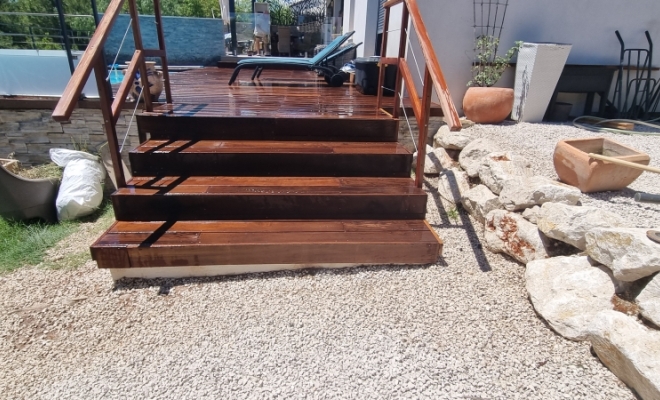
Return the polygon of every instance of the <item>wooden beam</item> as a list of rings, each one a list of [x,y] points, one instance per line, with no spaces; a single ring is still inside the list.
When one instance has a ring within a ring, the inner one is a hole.
[[[393,6],[397,5],[404,2],[404,0],[389,0],[385,2],[383,6],[385,8],[389,8]]]
[[[428,67],[425,68],[424,83],[423,82],[424,87],[421,102],[421,112],[422,118],[418,120],[418,129],[419,133],[418,140],[418,156],[417,160],[415,182],[417,187],[421,188],[423,184],[423,179],[426,150],[426,144],[428,136],[428,130],[431,102],[433,89],[432,80]]]
[[[131,17],[131,21],[135,45],[135,50],[144,50],[139,22],[139,16],[136,1],[134,0],[129,0],[129,10]],[[153,107],[151,99],[150,86],[148,80],[147,70],[144,62],[140,62],[139,67],[142,84],[142,97],[144,101],[145,108],[147,112],[153,112]]]
[[[62,95],[52,115],[53,119],[60,122],[68,121],[87,81],[96,62],[102,54],[103,46],[118,15],[124,3],[124,0],[112,0],[105,12],[103,17],[100,23],[89,42],[87,49],[83,54],[80,61]],[[108,71],[104,71],[102,78],[104,79]]]
[[[132,86],[136,72],[138,67],[144,60],[142,51],[136,50],[132,58],[129,66],[121,83],[116,96],[112,104],[112,112],[113,124],[116,124],[122,111],[125,100]]]
[[[163,57],[165,54],[166,53],[162,50],[158,49],[146,49],[142,50],[144,57]]]
[[[400,37],[399,50],[398,59],[404,59],[406,50],[407,40],[407,28],[409,20],[409,15],[407,7],[403,7],[402,13]],[[399,118],[399,107],[401,104],[402,93],[401,88],[401,78],[402,80],[401,70],[397,67],[397,75],[395,85],[394,104],[393,113],[393,117],[397,119]]]
[[[381,56],[379,63],[383,65],[398,65],[399,61],[399,59],[398,58],[390,57],[391,58],[383,57]]]
[[[104,122],[103,127],[105,131],[111,157],[117,185],[118,188],[126,187],[126,183],[118,143],[115,126],[113,121],[112,108],[110,101],[112,94],[108,92],[109,86],[104,84],[105,80],[103,73],[106,69],[103,61],[100,57],[94,65],[95,75],[97,83]]]
[[[154,15],[156,24],[158,40],[159,44],[159,48],[162,52],[161,59],[162,68],[163,72],[163,79],[166,96],[166,101],[168,104],[172,104],[172,94],[170,85],[169,68],[168,60],[166,54],[166,49],[163,30],[163,24],[161,15],[160,0],[153,0],[154,8]]]
[[[407,88],[413,111],[419,126],[422,119],[422,104],[417,92],[409,67],[406,61],[402,59],[399,65],[400,71]]]
[[[417,33],[422,51],[427,63],[439,101],[445,117],[445,121],[453,132],[461,130],[462,126],[442,71],[424,23],[416,0],[405,0],[414,27]]]
[[[384,18],[384,24],[380,55],[381,59],[379,66],[379,73],[377,89],[377,109],[382,109],[382,88],[384,84],[385,74],[385,65],[384,60],[387,55],[388,31],[389,22],[390,14],[390,9],[386,7]]]

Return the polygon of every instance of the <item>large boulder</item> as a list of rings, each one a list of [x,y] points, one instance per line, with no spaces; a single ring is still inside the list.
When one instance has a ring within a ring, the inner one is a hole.
[[[505,182],[514,176],[527,177],[533,177],[533,172],[530,163],[523,157],[507,152],[495,152],[489,154],[482,159],[482,163],[478,170],[478,174],[482,184],[486,185],[493,193],[500,194]]]
[[[502,208],[499,197],[492,192],[484,185],[478,185],[464,193],[461,202],[465,210],[477,220],[483,223],[487,214],[494,210]]]
[[[588,338],[594,351],[601,361],[605,365],[620,379],[635,391],[643,400],[660,399],[660,332],[650,330],[638,323],[635,319],[620,312],[610,310],[601,312],[595,315],[588,331]]]
[[[611,299],[616,291],[609,272],[605,267],[591,264],[586,256],[581,257],[557,257],[529,262],[526,268],[526,285],[530,300],[538,314],[542,316],[557,333],[571,340],[586,340],[589,327],[594,316],[600,311],[613,309]]]
[[[478,177],[479,169],[482,163],[482,159],[487,155],[494,152],[501,151],[501,149],[499,145],[493,141],[484,138],[480,138],[472,141],[462,150],[459,156],[459,161],[460,165],[467,173],[471,177]]]
[[[537,221],[538,228],[549,237],[562,241],[582,250],[586,250],[586,241],[585,237],[586,233],[596,228],[622,227],[626,225],[624,219],[613,213],[594,207],[578,206],[574,206],[558,203],[544,203],[541,208]]]
[[[648,229],[640,228],[596,228],[586,234],[586,252],[594,259],[610,268],[613,272],[615,278],[627,282],[634,281],[652,275],[660,270],[660,244],[651,241],[646,234]]]
[[[442,125],[434,136],[434,147],[441,147],[446,149],[457,150],[461,150],[465,148],[474,138],[468,133],[464,131],[452,132],[447,125]]]
[[[645,318],[650,321],[658,327],[660,327],[660,274],[656,274],[647,284],[637,297],[636,300],[640,308],[640,314]]]
[[[550,179],[542,176],[535,176],[530,178],[524,177],[513,177],[504,183],[500,196],[500,200],[506,209],[510,211],[520,210],[549,202],[553,202],[573,205],[577,204],[581,196],[580,190],[576,188]]]
[[[451,168],[443,171],[438,180],[438,192],[443,208],[447,211],[454,209],[458,203],[460,203],[463,196],[470,188],[467,175],[465,172],[457,168]]]
[[[487,248],[492,251],[505,253],[511,256],[520,262],[525,264],[534,260],[548,258],[548,251],[545,249],[551,245],[548,238],[540,232],[536,226],[524,219],[521,215],[503,210],[494,210],[486,215],[484,225],[484,236]]]

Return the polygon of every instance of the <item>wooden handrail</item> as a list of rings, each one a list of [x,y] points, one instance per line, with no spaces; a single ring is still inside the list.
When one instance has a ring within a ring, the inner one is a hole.
[[[436,92],[447,124],[452,131],[460,130],[462,126],[439,63],[420,13],[416,0],[389,0],[384,3],[385,13],[385,22],[382,41],[378,97],[377,104],[380,109],[382,102],[382,90],[385,65],[398,64],[394,104],[393,117],[398,118],[399,105],[401,101],[401,81],[403,81],[408,92],[417,122],[419,134],[417,142],[418,155],[416,169],[416,183],[417,187],[422,187],[427,135],[431,101],[433,88]],[[422,50],[424,63],[423,93],[421,99],[418,95],[410,69],[405,59],[405,52],[408,41],[408,33],[407,28],[409,19],[411,19]],[[390,7],[403,3],[403,7],[398,55],[396,63],[392,58],[387,58],[387,47],[390,16]]]
[[[63,94],[54,110],[52,116],[55,121],[62,122],[68,121],[87,81],[96,62],[103,52],[103,46],[117,17],[121,10],[125,0],[113,0],[108,6],[98,26],[89,42],[88,46],[66,87]]]
[[[412,22],[419,39],[421,49],[434,85],[447,124],[451,131],[459,131],[462,127],[458,114],[453,102],[441,68],[419,10],[416,0],[404,0],[408,8]]]
[[[144,94],[144,106],[147,111],[153,111],[147,71],[145,63],[145,57],[160,57],[163,67],[164,85],[168,104],[173,103],[169,81],[168,65],[162,28],[162,19],[160,13],[160,0],[153,0],[157,34],[159,43],[159,49],[144,49],[140,29],[138,12],[135,0],[128,0],[135,46],[136,50],[133,55],[131,61],[114,100],[110,85],[106,81],[107,69],[102,56],[104,44],[116,19],[126,0],[112,0],[91,39],[89,44],[55,108],[52,116],[54,120],[61,122],[69,120],[92,70],[94,70],[100,99],[100,108],[104,119],[103,127],[106,134],[116,180],[118,187],[126,187],[116,131],[116,124],[119,118],[127,96],[132,86],[136,75],[139,70]]]

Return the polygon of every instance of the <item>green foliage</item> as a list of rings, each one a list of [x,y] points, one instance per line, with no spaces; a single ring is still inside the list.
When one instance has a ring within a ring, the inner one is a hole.
[[[269,5],[269,9],[271,21],[271,25],[281,26],[285,26],[294,25],[296,21],[296,17],[292,9],[285,3],[281,0],[266,0]]]
[[[503,56],[498,56],[497,52],[499,44],[499,39],[489,35],[478,37],[475,42],[475,50],[477,54],[476,58],[477,60],[472,69],[474,77],[467,85],[472,86],[489,87],[497,83],[508,66],[511,59],[521,47],[522,41],[517,41],[513,47]]]

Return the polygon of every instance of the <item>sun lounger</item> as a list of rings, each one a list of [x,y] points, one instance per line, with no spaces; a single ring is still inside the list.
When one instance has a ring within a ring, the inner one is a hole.
[[[255,68],[252,79],[259,75],[263,69],[270,66],[273,67],[292,69],[302,69],[315,70],[321,72],[326,76],[326,80],[332,86],[341,86],[343,83],[343,76],[337,73],[337,68],[327,65],[327,61],[339,48],[342,44],[352,36],[354,32],[350,32],[338,37],[329,44],[313,58],[266,57],[250,58],[239,61],[230,79],[229,86],[235,81],[241,69],[250,67]]]

